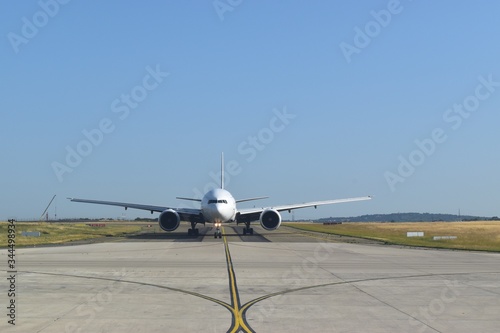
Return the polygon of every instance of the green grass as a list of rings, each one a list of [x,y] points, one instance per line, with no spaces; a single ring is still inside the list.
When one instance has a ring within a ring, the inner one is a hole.
[[[16,246],[29,246],[47,244],[59,244],[73,241],[77,241],[95,238],[119,236],[135,233],[141,230],[140,226],[134,225],[114,224],[117,222],[106,223],[106,227],[91,227],[83,223],[32,223],[16,222]],[[0,222],[0,247],[7,247],[8,222]],[[41,237],[27,237],[22,235],[23,231],[41,232]]]
[[[500,222],[482,221],[476,222],[430,222],[408,223],[345,223],[337,225],[329,225],[306,223],[285,223],[284,225],[298,229],[339,235],[358,237],[377,240],[392,244],[426,247],[471,250],[491,251],[500,252]],[[406,233],[412,231],[424,231],[424,237],[406,237]],[[451,240],[433,240],[433,236],[457,236],[457,239]]]

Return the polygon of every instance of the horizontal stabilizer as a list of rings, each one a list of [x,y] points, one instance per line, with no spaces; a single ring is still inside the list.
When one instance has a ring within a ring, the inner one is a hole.
[[[203,201],[200,199],[188,198],[180,197],[176,197],[176,199],[183,200],[194,201],[199,202]]]

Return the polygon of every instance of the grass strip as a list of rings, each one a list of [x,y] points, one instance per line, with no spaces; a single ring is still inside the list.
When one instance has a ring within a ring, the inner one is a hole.
[[[105,224],[105,227],[93,227],[83,223],[34,223],[16,222],[16,246],[32,246],[46,244],[57,244],[96,238],[121,236],[136,233],[141,230],[141,226],[130,226],[110,223],[100,222],[99,224]],[[0,222],[0,247],[7,247],[7,222]],[[21,235],[24,232],[40,232],[40,237],[30,237]]]
[[[354,222],[330,225],[317,224],[313,223],[285,223],[284,225],[301,230],[356,237],[378,240],[391,244],[425,247],[438,248],[500,252],[500,222],[494,221],[475,221],[473,222],[425,222],[403,223],[358,223]],[[407,232],[424,232],[424,237],[407,237]],[[433,240],[433,236],[456,236],[456,239],[451,239]]]

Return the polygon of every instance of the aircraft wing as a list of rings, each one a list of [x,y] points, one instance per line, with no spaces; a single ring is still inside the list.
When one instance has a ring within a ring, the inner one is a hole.
[[[197,217],[201,214],[201,209],[180,208],[173,208],[169,207],[148,205],[129,203],[106,201],[93,200],[72,198],[67,198],[73,202],[78,202],[96,204],[108,205],[115,206],[124,207],[125,209],[130,208],[149,211],[152,213],[155,212],[162,212],[168,209],[172,209],[176,211],[180,216],[182,221],[190,221],[192,216]]]
[[[358,197],[352,198],[340,199],[321,201],[310,202],[298,204],[284,205],[271,207],[261,208],[255,208],[245,209],[239,210],[239,215],[238,219],[241,221],[254,221],[259,219],[261,213],[266,209],[273,209],[277,211],[290,211],[296,209],[311,207],[315,207],[322,205],[327,205],[341,203],[360,201],[369,200],[373,198],[370,196],[366,196],[362,197]]]

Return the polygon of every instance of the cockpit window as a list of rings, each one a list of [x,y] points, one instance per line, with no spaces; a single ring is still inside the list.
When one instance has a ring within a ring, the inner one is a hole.
[[[210,200],[209,199],[208,204],[221,203],[227,204],[228,203],[227,200]]]

